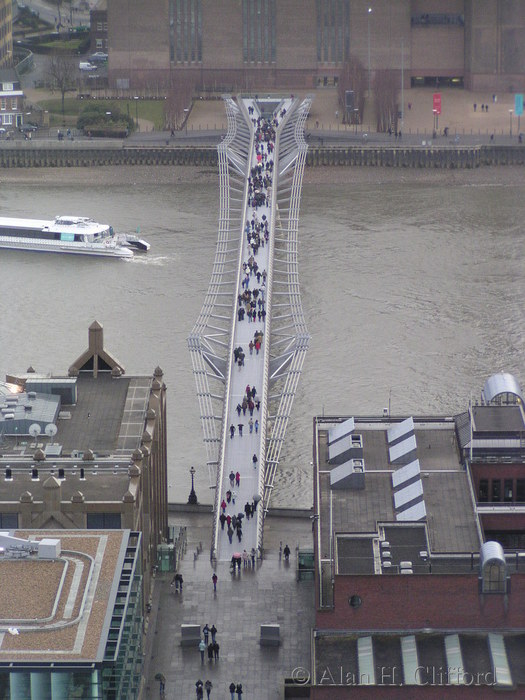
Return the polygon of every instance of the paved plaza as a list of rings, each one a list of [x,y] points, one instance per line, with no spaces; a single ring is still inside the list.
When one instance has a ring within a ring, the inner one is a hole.
[[[152,646],[147,648],[146,669],[147,683],[144,698],[159,698],[159,684],[154,677],[159,672],[166,677],[166,700],[192,700],[196,697],[195,684],[198,679],[212,681],[214,687],[209,700],[229,700],[228,687],[232,681],[243,685],[243,700],[277,700],[283,698],[283,678],[291,676],[294,668],[301,667],[310,668],[310,631],[314,624],[315,612],[313,582],[296,582],[297,548],[312,549],[311,520],[307,517],[268,517],[265,526],[265,553],[263,561],[258,562],[255,571],[247,569],[232,577],[228,563],[218,562],[216,570],[218,577],[217,592],[215,596],[211,579],[213,572],[209,558],[212,517],[211,509],[209,514],[181,514],[171,516],[169,525],[187,525],[188,548],[179,570],[184,579],[183,594],[175,593],[170,585],[173,574],[159,574],[156,579],[152,613],[150,617]],[[198,648],[181,647],[180,624],[198,624],[202,626],[215,624],[220,651],[219,661],[209,663],[206,654],[203,666]],[[266,623],[280,624],[281,642],[280,647],[261,647],[259,643],[260,625]],[[283,547],[288,544],[292,552],[288,564],[279,555],[280,541]],[[195,559],[194,554],[200,542],[203,546],[203,552]]]

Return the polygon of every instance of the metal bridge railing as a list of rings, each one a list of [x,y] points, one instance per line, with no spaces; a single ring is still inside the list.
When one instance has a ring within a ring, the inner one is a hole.
[[[278,164],[279,180],[273,204],[279,211],[279,225],[275,224],[275,239],[283,244],[285,269],[279,274],[285,279],[279,280],[284,288],[282,294],[286,299],[284,306],[289,308],[289,313],[273,319],[273,348],[281,355],[288,353],[288,357],[278,366],[282,368],[284,374],[275,374],[273,381],[284,380],[276,413],[272,416],[273,424],[272,432],[267,445],[263,500],[264,513],[268,510],[275,477],[286,430],[310,336],[307,329],[301,302],[298,277],[297,242],[300,198],[307,148],[304,138],[304,125],[311,106],[311,99],[307,98],[290,117],[279,139],[279,159]],[[290,326],[274,327],[276,321],[291,322]],[[276,249],[273,267],[275,268],[281,260]],[[294,334],[287,332],[288,327],[293,328]],[[283,213],[288,224],[283,226]]]

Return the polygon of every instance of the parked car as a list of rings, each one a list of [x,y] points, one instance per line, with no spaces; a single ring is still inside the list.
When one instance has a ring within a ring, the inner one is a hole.
[[[94,63],[101,62],[106,62],[108,59],[108,54],[103,52],[94,52],[90,57],[90,61]]]
[[[19,131],[22,133],[28,133],[37,131],[38,127],[35,125],[31,124],[27,123],[29,124],[23,124],[19,126]]]
[[[85,61],[81,61],[79,64],[79,70],[84,71],[93,71],[97,70],[97,66]]]

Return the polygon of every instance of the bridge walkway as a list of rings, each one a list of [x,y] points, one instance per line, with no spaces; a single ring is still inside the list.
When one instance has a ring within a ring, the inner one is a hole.
[[[217,554],[219,560],[231,559],[234,553],[250,552],[258,547],[258,520],[261,515],[257,506],[253,519],[245,516],[245,506],[257,502],[262,477],[261,467],[264,463],[265,444],[263,438],[266,418],[261,411],[266,404],[265,361],[268,351],[267,329],[271,321],[268,311],[269,269],[273,243],[271,236],[274,230],[272,216],[270,180],[273,180],[273,170],[275,137],[265,142],[263,130],[254,123],[257,119],[266,126],[267,121],[262,119],[258,104],[255,100],[245,99],[244,104],[250,118],[252,138],[250,169],[246,184],[246,212],[240,248],[241,264],[237,287],[237,301],[232,327],[233,349],[240,349],[244,357],[241,363],[232,353],[230,360],[229,394],[226,401],[227,417],[223,424],[224,458],[220,502],[227,501],[226,495],[229,490],[232,494],[232,502],[227,503],[226,515],[243,515],[241,542],[235,531],[230,544],[227,523],[219,531]],[[252,398],[254,409],[244,408],[238,413],[238,406],[248,399],[247,388],[256,393]],[[243,294],[255,304],[256,320],[250,319],[247,310],[250,303],[239,300]],[[274,118],[278,127],[279,113],[290,106],[290,101],[282,101]],[[265,180],[268,186],[254,187],[252,174]],[[250,343],[255,344],[257,336],[262,338],[260,349],[249,349]],[[231,486],[230,473],[241,475],[238,483]],[[276,128],[275,124],[266,130],[272,131]],[[242,425],[242,436],[238,426]],[[253,425],[250,432],[250,419]]]

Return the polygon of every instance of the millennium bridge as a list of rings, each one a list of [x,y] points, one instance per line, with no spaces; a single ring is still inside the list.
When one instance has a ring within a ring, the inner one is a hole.
[[[211,560],[231,560],[233,553],[254,550],[262,555],[264,520],[269,508],[284,438],[309,339],[300,298],[297,253],[299,205],[307,148],[304,138],[304,127],[312,100],[268,95],[264,97],[224,97],[228,122],[227,134],[218,147],[220,198],[217,246],[211,279],[201,312],[188,340],[198,396],[211,487],[215,489]],[[239,515],[243,515],[240,534],[225,518]]]

